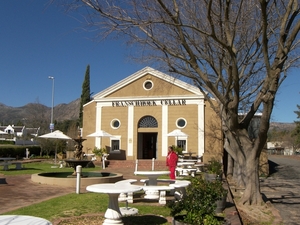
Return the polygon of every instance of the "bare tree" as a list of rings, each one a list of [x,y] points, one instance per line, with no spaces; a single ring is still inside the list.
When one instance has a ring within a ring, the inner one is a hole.
[[[240,200],[241,204],[260,204],[262,200],[260,192],[258,172],[259,156],[266,142],[270,119],[276,94],[281,84],[287,76],[287,69],[295,65],[298,61],[298,34],[300,26],[299,15],[299,0],[276,0],[272,1],[262,0],[148,0],[109,0],[85,0],[75,1],[67,6],[82,13],[87,12],[85,19],[90,25],[99,27],[99,37],[104,38],[109,35],[120,38],[124,38],[131,44],[141,47],[139,51],[144,59],[151,59],[167,67],[169,72],[187,78],[200,88],[222,121],[222,128],[225,138],[224,147],[234,161],[234,178],[239,186],[245,187],[245,192]],[[249,137],[248,128],[252,119],[257,112],[262,112],[256,138]],[[219,104],[216,108],[211,102],[210,97],[214,97]]]

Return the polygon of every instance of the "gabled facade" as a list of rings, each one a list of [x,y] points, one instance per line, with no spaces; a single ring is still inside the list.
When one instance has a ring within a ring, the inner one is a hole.
[[[183,147],[186,153],[191,152],[195,155],[202,156],[205,154],[222,154],[223,150],[223,145],[220,120],[207,103],[203,95],[198,88],[154,69],[146,67],[93,96],[93,100],[83,106],[83,137],[88,139],[84,142],[84,152],[89,153],[96,147],[101,148],[105,147],[108,151],[109,155],[109,159],[131,160],[136,159],[150,159],[165,160],[169,144]],[[100,130],[104,130],[114,136],[112,137],[99,137],[95,138],[87,137],[87,135]],[[168,133],[178,128],[189,136],[184,137],[169,137]]]
[[[6,126],[0,126],[0,131],[6,132],[2,134],[6,135],[4,134],[9,134],[13,135],[17,137],[23,137],[27,135],[34,136],[34,137],[38,136],[40,128],[28,128],[24,126],[19,126],[10,125]]]

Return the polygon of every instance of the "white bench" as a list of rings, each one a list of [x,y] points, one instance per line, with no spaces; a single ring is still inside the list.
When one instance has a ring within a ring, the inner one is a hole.
[[[9,169],[9,165],[13,164],[10,162],[2,162],[1,161],[0,166],[3,166],[3,170],[6,171]]]
[[[120,211],[123,216],[128,216],[138,214],[138,209],[130,207],[128,207],[128,203],[133,203],[133,192],[129,192],[127,193],[120,193],[119,198],[118,196],[118,201],[126,201],[126,206],[124,207],[120,207]],[[115,183],[117,185],[124,186],[129,185],[133,185],[131,184],[137,182],[137,180],[135,179],[125,179],[127,180],[122,180]]]
[[[168,184],[175,183],[175,180],[167,179],[157,179],[158,184],[159,182],[166,183],[170,183]],[[140,182],[143,183],[145,184],[143,185],[148,185],[149,183],[149,179],[141,179]]]
[[[119,198],[118,196],[118,201],[127,201],[129,203],[133,203],[133,193],[131,192],[127,193],[120,193]],[[126,185],[132,185],[130,184],[134,183],[138,181],[135,179],[125,179],[127,180],[122,180],[115,183],[115,184],[123,186]]]
[[[187,176],[191,175],[193,177],[195,176],[195,172],[198,170],[195,168],[183,168],[177,167],[176,170],[177,171],[179,172],[179,176]]]
[[[170,186],[164,186],[157,185],[153,186],[143,186],[143,189],[146,193],[147,194],[143,197],[146,199],[159,199],[159,204],[166,204],[166,191],[169,191],[174,190],[174,187]],[[159,192],[159,195],[156,193]]]

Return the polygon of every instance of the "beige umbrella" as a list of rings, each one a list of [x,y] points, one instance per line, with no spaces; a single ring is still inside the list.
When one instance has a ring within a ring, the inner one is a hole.
[[[98,130],[100,131],[97,131],[91,134],[87,135],[87,137],[112,137],[114,136],[102,130]]]
[[[105,131],[101,130],[100,130],[98,131],[97,131],[91,134],[87,135],[87,137],[102,137],[100,138],[105,137],[114,137],[114,136],[110,134]],[[103,169],[105,169],[105,163],[106,157],[109,155],[105,156],[102,157]]]
[[[54,139],[58,140],[59,139],[64,140],[68,140],[72,139],[72,138],[66,135],[62,132],[58,130],[55,131],[50,133],[48,133],[37,137],[40,138],[50,139]],[[56,165],[57,153],[57,147],[56,145],[55,152],[55,163]]]
[[[178,137],[188,137],[188,135],[180,130],[181,129],[176,129],[171,132],[167,134],[167,136]]]

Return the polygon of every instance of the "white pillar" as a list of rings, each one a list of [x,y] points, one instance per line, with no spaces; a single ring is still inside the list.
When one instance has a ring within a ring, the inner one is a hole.
[[[80,194],[80,187],[81,177],[82,167],[83,166],[80,165],[76,166],[77,179],[76,180],[76,194]]]
[[[168,139],[167,135],[168,131],[168,106],[166,105],[162,105],[162,136],[161,135],[162,143],[162,156],[167,156],[168,150]]]
[[[128,135],[127,140],[127,156],[133,156],[133,130],[134,124],[133,126],[134,120],[134,106],[128,106],[128,124],[127,131]]]
[[[202,156],[204,153],[205,140],[204,136],[205,130],[205,123],[204,106],[204,100],[200,100],[200,103],[198,105],[198,153],[197,151],[198,156]]]

